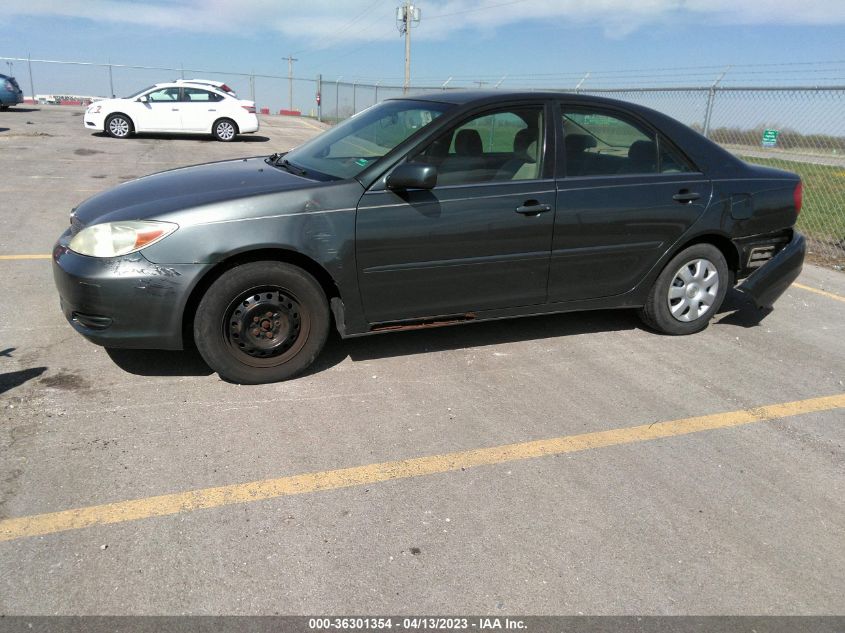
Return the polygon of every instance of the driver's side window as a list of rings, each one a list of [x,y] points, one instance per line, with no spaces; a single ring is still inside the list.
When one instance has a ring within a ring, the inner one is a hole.
[[[543,107],[539,105],[518,107],[481,113],[446,131],[410,160],[432,164],[438,168],[438,185],[456,185],[506,181],[539,179],[542,173],[544,124]]]

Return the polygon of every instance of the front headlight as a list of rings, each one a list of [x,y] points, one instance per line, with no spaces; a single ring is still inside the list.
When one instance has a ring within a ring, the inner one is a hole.
[[[115,257],[131,253],[142,249],[162,239],[177,229],[178,225],[169,222],[147,221],[123,221],[92,225],[85,228],[72,238],[69,244],[69,249],[80,254],[95,257]]]

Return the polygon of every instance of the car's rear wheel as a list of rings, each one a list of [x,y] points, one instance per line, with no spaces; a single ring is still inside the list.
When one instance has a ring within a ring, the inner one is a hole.
[[[133,125],[130,119],[126,116],[122,114],[113,114],[107,118],[105,125],[105,129],[108,134],[115,138],[126,138],[133,132]]]
[[[320,284],[304,270],[281,262],[262,261],[239,265],[221,275],[209,288],[199,303],[194,320],[194,337],[197,348],[207,364],[224,379],[241,384],[257,384],[280,381],[293,377],[311,365],[322,349],[327,338],[330,321],[328,302]]]
[[[213,135],[218,141],[225,142],[230,142],[234,140],[238,133],[237,125],[231,119],[221,119],[216,121],[213,127]]]
[[[668,263],[658,277],[651,289],[645,304],[638,314],[647,325],[660,332],[672,335],[691,334],[705,329],[723,302],[729,284],[729,270],[724,256],[718,248],[710,244],[700,243],[683,250]]]

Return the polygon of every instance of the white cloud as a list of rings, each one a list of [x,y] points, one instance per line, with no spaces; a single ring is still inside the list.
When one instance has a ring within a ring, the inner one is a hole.
[[[199,0],[5,0],[4,15],[57,16],[176,30],[213,33],[246,33],[270,30],[292,38],[311,38],[308,49],[328,48],[336,43],[393,39],[398,35],[394,27],[395,7],[401,0],[308,0]],[[442,39],[460,30],[471,29],[494,33],[506,25],[528,21],[553,21],[567,26],[588,24],[601,26],[609,37],[622,36],[647,25],[672,19],[707,20],[719,24],[845,24],[845,0],[804,0],[799,6],[792,0],[524,0],[517,2],[505,0],[417,0],[423,14],[422,25],[414,34],[421,39]]]

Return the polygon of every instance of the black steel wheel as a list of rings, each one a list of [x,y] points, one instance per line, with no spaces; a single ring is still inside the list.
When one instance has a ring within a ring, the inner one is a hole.
[[[730,275],[725,257],[717,247],[708,243],[700,243],[686,248],[669,261],[652,286],[645,304],[638,313],[645,324],[662,333],[673,335],[691,334],[705,329],[722,304],[727,291]]]
[[[314,278],[302,269],[284,263],[264,261],[240,265],[224,273],[213,283],[200,301],[194,321],[194,337],[197,348],[207,363],[224,379],[241,384],[256,384],[280,381],[294,376],[309,366],[320,352],[327,338],[330,319],[328,305],[324,292]]]

